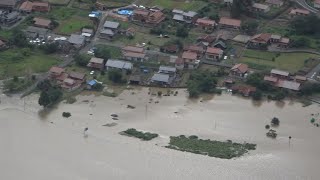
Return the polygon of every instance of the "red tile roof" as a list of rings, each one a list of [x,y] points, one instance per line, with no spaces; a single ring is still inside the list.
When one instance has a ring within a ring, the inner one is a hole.
[[[231,68],[231,71],[240,71],[242,73],[246,73],[248,70],[248,65],[246,64],[239,63],[241,64],[237,64]]]
[[[47,19],[36,17],[32,20],[35,21],[34,24],[35,25],[47,27],[49,27],[51,23],[51,22],[52,21]]]
[[[180,65],[184,64],[184,60],[181,58],[177,58],[175,62],[175,64]]]
[[[223,54],[223,50],[219,49],[221,48],[208,47],[206,51],[206,53],[213,54],[219,54],[219,55]]]
[[[278,81],[278,78],[270,76],[264,76],[264,81],[267,81],[275,83]]]
[[[34,2],[26,1],[22,3],[19,9],[23,11],[32,11],[33,3]]]
[[[261,42],[266,43],[270,40],[271,36],[271,34],[267,33],[260,33],[262,34],[258,34],[252,37],[250,41],[257,42]]]
[[[305,14],[306,15],[310,14],[310,11],[303,9],[297,8],[299,9],[292,9],[290,12],[290,14]]]
[[[210,26],[208,25],[213,26],[217,23],[213,20],[203,18],[199,18],[200,19],[197,19],[196,23],[198,24],[202,24]]]
[[[71,72],[69,75],[70,78],[74,79],[83,80],[85,78],[85,74],[83,73],[75,72]]]
[[[219,20],[219,24],[232,26],[239,27],[241,26],[241,20],[234,19],[225,17],[221,17],[220,22]]]
[[[196,60],[197,58],[197,53],[191,52],[185,52],[182,54],[182,58],[185,59],[189,59]]]
[[[144,49],[140,47],[132,46],[126,46],[122,48],[123,51],[134,52],[139,53],[143,53],[144,51]]]
[[[60,74],[65,71],[64,70],[64,69],[60,67],[54,66],[50,68],[49,72],[52,73]]]

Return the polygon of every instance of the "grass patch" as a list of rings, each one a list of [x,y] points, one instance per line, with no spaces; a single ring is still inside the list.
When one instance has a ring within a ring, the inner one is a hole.
[[[33,51],[29,49],[23,48],[25,49],[12,49],[1,52],[0,53],[0,79],[2,79],[15,76],[22,76],[34,73],[39,73],[48,71],[50,67],[59,63],[59,61],[57,58],[47,55],[44,54],[38,51]]]
[[[154,138],[158,137],[158,134],[147,132],[143,133],[145,132],[137,131],[137,130],[133,128],[129,128],[131,129],[127,129],[126,131],[120,132],[124,135],[131,136],[129,137],[134,137],[147,141],[152,140]]]
[[[175,8],[185,10],[190,10],[197,11],[201,9],[207,5],[208,3],[204,1],[200,0],[195,0],[187,2],[184,0],[138,0],[137,3],[137,4],[141,5],[140,4],[147,6],[159,6],[167,9],[171,9]]]
[[[68,19],[61,22],[60,23],[59,27],[54,31],[59,34],[69,35],[75,32],[77,32],[81,31],[82,28],[86,26],[93,27],[93,22],[88,18],[81,17],[77,16],[72,16],[72,17]]]
[[[256,148],[256,144],[244,143],[242,144],[238,143],[234,143],[231,141],[224,142],[212,140],[206,140],[200,139],[196,136],[184,137],[186,136],[182,135],[177,137],[171,136],[170,139],[169,145],[165,147],[172,149],[189,152],[197,154],[207,155],[211,157],[215,157],[225,159],[229,159],[242,156],[250,150],[255,150]]]
[[[310,58],[315,58],[319,57],[318,55],[306,53],[275,53],[262,51],[252,50],[245,50],[243,57],[240,58],[240,62],[246,63],[249,65],[253,65],[250,67],[263,70],[267,69],[276,68],[284,70],[286,70],[293,73],[304,67],[305,65],[306,60]]]
[[[105,91],[101,94],[108,97],[117,97],[117,94],[113,92],[112,92]]]
[[[122,55],[121,49],[117,47],[109,46],[101,44],[97,44],[96,47],[99,48],[105,48],[109,50],[111,58],[114,59],[120,58]]]
[[[25,78],[19,78],[15,77],[15,78],[8,80],[4,81],[4,92],[13,93],[19,92],[27,88],[33,84],[31,83],[33,83],[31,79]]]
[[[69,0],[44,0],[46,1],[50,3],[50,4],[61,5],[66,5],[71,1]]]

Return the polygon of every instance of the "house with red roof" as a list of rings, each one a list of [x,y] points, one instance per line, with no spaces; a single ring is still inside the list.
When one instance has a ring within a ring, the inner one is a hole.
[[[165,15],[160,10],[154,11],[149,10],[145,9],[135,9],[133,12],[132,20],[137,21],[139,21],[145,23],[154,24],[158,24],[164,20],[165,19]]]
[[[100,58],[92,57],[87,65],[87,67],[95,69],[102,70],[104,69],[104,63],[105,65],[104,60],[105,59]]]
[[[26,2],[23,2],[19,8],[20,12],[30,13],[33,12],[49,12],[50,10],[50,4],[48,2],[32,1],[34,2],[28,1],[24,1]]]
[[[185,51],[184,53],[183,51],[182,58],[185,65],[185,68],[192,69],[194,69],[198,67],[199,66],[199,62],[197,57],[197,53],[193,52]]]
[[[219,23],[220,28],[228,29],[232,29],[239,30],[241,26],[241,20],[229,18],[227,17],[221,17]]]
[[[320,8],[320,0],[314,0],[313,4],[315,8]]]
[[[288,13],[292,16],[306,16],[310,14],[310,11],[309,11],[305,9],[297,8],[298,9],[293,9]]]
[[[205,57],[207,60],[218,61],[222,58],[223,52],[223,50],[219,48],[212,47],[208,47],[205,54]]]
[[[206,18],[199,18],[197,19],[195,24],[199,27],[200,27],[205,30],[212,30],[216,27],[217,23],[213,20]]]
[[[237,64],[233,66],[230,70],[230,75],[236,77],[245,77],[245,74],[247,74],[249,69],[247,64],[245,64],[239,63],[241,64]]]

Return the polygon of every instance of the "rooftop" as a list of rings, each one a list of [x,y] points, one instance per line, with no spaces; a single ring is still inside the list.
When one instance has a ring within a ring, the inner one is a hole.
[[[105,59],[100,58],[92,57],[89,62],[89,63],[102,64],[103,64],[104,60]]]
[[[197,53],[191,52],[183,52],[182,57],[184,59],[191,59],[196,60],[197,58]]]
[[[144,51],[145,50],[141,47],[131,46],[126,46],[122,48],[123,51],[127,51],[134,52],[143,53]]]
[[[117,22],[109,21],[105,21],[104,26],[104,28],[117,29],[118,28],[120,24]]]
[[[294,82],[295,81],[280,80],[277,85],[279,87],[292,90],[298,91],[300,88],[300,83]]]
[[[219,55],[223,54],[223,50],[219,49],[221,48],[208,47],[206,51],[206,53],[215,54],[219,54]]]
[[[125,69],[129,70],[132,69],[133,66],[132,63],[128,62],[115,59],[109,59],[106,63],[106,65],[104,66],[109,67],[121,69]]]
[[[68,41],[69,41],[69,43],[73,44],[80,45],[84,44],[85,38],[84,36],[76,34],[71,34],[71,35]]]
[[[151,79],[151,81],[155,81],[160,82],[169,83],[169,75],[167,74],[155,73]]]
[[[159,71],[163,71],[172,72],[176,72],[176,68],[175,67],[165,66],[160,66],[159,69]]]
[[[231,71],[235,71],[238,70],[242,73],[246,73],[248,70],[248,66],[249,65],[245,64],[239,63],[241,64],[237,64],[231,68]]]
[[[200,18],[198,19],[197,19],[196,23],[204,24],[213,26],[217,23],[215,21],[210,19],[204,18]]]
[[[289,76],[289,72],[275,69],[272,69],[271,72],[271,74],[274,74],[284,76]]]
[[[60,74],[65,71],[64,70],[64,69],[60,67],[54,66],[50,68],[49,72],[52,73]]]
[[[225,17],[221,17],[220,22],[219,20],[219,24],[233,26],[240,27],[241,25],[241,20],[234,19]]]
[[[48,27],[50,26],[51,22],[51,20],[37,17],[36,16],[33,20],[35,25],[43,26]]]
[[[269,6],[264,4],[258,3],[254,3],[252,7],[259,9],[265,10],[269,8]]]

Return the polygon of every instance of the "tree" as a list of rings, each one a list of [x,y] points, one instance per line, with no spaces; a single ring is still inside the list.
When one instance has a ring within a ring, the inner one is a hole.
[[[112,69],[108,71],[108,76],[109,80],[110,80],[115,83],[121,83],[122,81],[122,72],[120,70]]]
[[[98,48],[94,51],[95,57],[104,59],[105,60],[109,59],[111,56],[110,50],[106,47],[102,46],[100,47],[96,47]]]
[[[320,34],[320,18],[315,15],[310,15],[308,16],[298,16],[291,21],[290,26],[294,31],[296,34],[303,35],[311,35]]]
[[[241,24],[241,29],[248,34],[254,34],[256,32],[258,25],[259,25],[257,21],[251,20],[253,21],[248,21],[244,23]]]
[[[261,82],[263,82],[263,78],[261,74],[257,73],[252,73],[254,74],[251,74],[248,76],[246,81],[247,83],[248,84],[256,87],[260,85]]]
[[[274,126],[279,126],[280,122],[280,120],[278,118],[274,117],[271,121],[271,125]]]
[[[39,105],[46,107],[51,103],[50,98],[47,92],[46,91],[42,91],[41,93],[38,101]]]
[[[47,54],[51,54],[57,52],[59,48],[59,44],[57,43],[48,43],[50,44],[45,44],[40,46],[41,49]]]
[[[14,29],[12,35],[9,40],[10,43],[19,47],[24,47],[28,45],[28,42],[26,37],[24,33],[19,29]]]
[[[261,100],[262,98],[262,92],[259,90],[257,90],[252,94],[252,98],[255,100]]]
[[[91,57],[89,55],[85,54],[76,54],[74,58],[76,63],[80,66],[87,66],[87,65],[89,62]]]
[[[176,31],[176,36],[179,37],[185,38],[188,37],[189,32],[188,31],[187,27],[183,26],[179,26]]]
[[[191,74],[189,79],[187,83],[187,87],[189,94],[190,97],[197,97],[200,93],[204,92],[205,93],[215,93],[216,91],[215,86],[216,88],[217,81],[215,77],[216,76],[215,73],[214,73],[207,71],[197,71],[199,72],[194,72]]]
[[[310,45],[310,40],[305,37],[301,36],[303,37],[294,38],[293,40],[292,47],[298,47],[296,48],[302,47],[306,47]]]
[[[51,103],[55,103],[56,102],[62,97],[63,93],[57,88],[52,88],[48,90],[48,92],[50,100]]]

